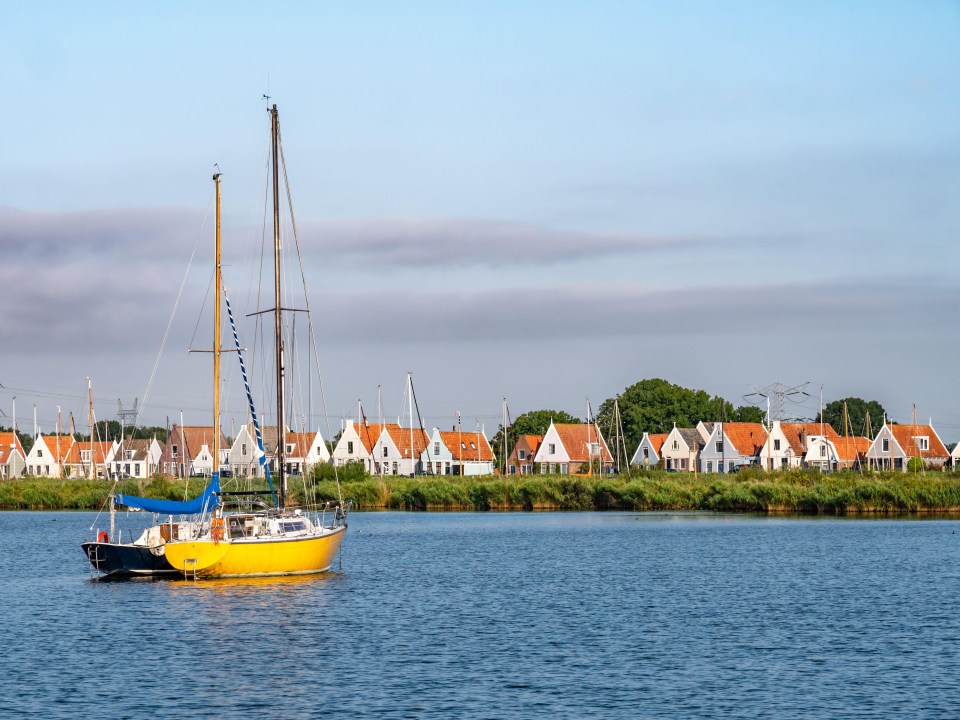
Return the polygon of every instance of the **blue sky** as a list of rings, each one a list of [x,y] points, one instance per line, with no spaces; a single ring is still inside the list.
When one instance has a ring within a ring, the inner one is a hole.
[[[642,377],[657,376],[739,400],[753,384],[809,382],[829,399],[851,395],[880,400],[898,421],[909,421],[913,403],[953,442],[960,433],[959,334],[952,324],[958,297],[960,201],[960,5],[951,2],[749,3],[285,3],[274,9],[251,3],[101,3],[81,5],[38,2],[5,9],[0,71],[6,99],[0,172],[0,281],[7,311],[3,329],[0,408],[16,393],[20,421],[34,402],[47,429],[56,404],[82,409],[83,377],[92,376],[107,418],[119,399],[142,398],[187,259],[205,225],[214,162],[223,170],[230,284],[240,296],[260,221],[267,125],[262,93],[277,101],[314,306],[330,321],[320,354],[333,418],[352,412],[359,397],[371,408],[382,383],[386,414],[398,413],[405,372],[414,371],[419,403],[432,424],[446,424],[456,409],[491,426],[506,394],[514,413],[551,406],[581,415],[585,396],[597,404]],[[204,423],[206,365],[168,348],[144,417],[154,423],[185,409],[187,422]],[[189,284],[182,305],[202,304],[203,277]],[[196,317],[169,340],[172,349],[189,344]]]

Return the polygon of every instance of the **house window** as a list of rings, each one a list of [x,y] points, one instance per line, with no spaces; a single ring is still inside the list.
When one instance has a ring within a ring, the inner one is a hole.
[[[590,455],[599,455],[599,443],[588,443],[588,450]]]
[[[929,441],[928,436],[917,436],[913,438],[916,445],[919,449],[924,451],[929,450]]]
[[[882,451],[884,452],[888,452],[889,450],[889,439],[883,439],[882,444]]]
[[[286,448],[286,452],[288,453],[292,453],[294,448],[293,444],[287,444]]]
[[[388,457],[388,450],[387,446],[384,446],[383,449],[382,453],[383,457]]]
[[[522,450],[522,449],[518,451],[518,456],[519,460],[523,460],[527,458],[526,457],[525,450]]]
[[[241,448],[241,453],[242,457],[247,455],[247,445],[246,443],[242,443]]]
[[[434,456],[438,456],[440,452],[440,443],[435,441],[434,446]]]
[[[555,444],[551,443],[552,444],[548,444],[548,454],[552,454],[551,455],[556,453],[556,448]]]
[[[37,457],[43,457],[43,453],[42,449],[38,449],[37,453]]]
[[[774,449],[775,451],[779,451],[781,449],[780,440],[781,439],[774,439]]]
[[[730,471],[732,472],[734,469],[735,465],[734,461],[730,461],[728,466]]]
[[[81,453],[81,461],[89,461],[90,459],[90,450],[82,450]]]
[[[823,444],[821,444],[820,449],[820,456],[825,458],[826,454],[826,446]]]
[[[673,451],[674,450],[678,450],[678,441],[676,440],[674,440],[672,444]]]
[[[711,461],[707,461],[707,467],[706,471],[708,472],[712,472],[713,470],[713,462]]]
[[[172,447],[172,456],[174,459],[178,458],[178,447],[175,443]]]
[[[476,446],[474,442],[472,442],[471,441],[470,446],[472,450],[476,450]]]
[[[461,448],[462,450],[466,450],[466,446],[465,443],[461,442]]]
[[[348,454],[353,454],[354,450],[354,445],[353,441],[348,441],[347,446],[347,450]]]
[[[646,446],[643,450],[643,455],[644,459],[649,459],[649,448],[646,448]]]
[[[722,440],[716,442],[716,452],[723,452],[723,441]]]

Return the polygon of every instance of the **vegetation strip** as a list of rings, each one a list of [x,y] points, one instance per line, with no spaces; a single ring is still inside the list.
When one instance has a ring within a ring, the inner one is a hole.
[[[843,515],[850,514],[874,514],[939,513],[960,514],[960,473],[871,473],[843,472],[828,474],[800,469],[770,473],[752,469],[729,475],[701,475],[648,471],[630,475],[589,477],[550,475],[462,477],[373,477],[351,471],[343,482],[344,497],[352,500],[354,509],[506,511],[556,510],[713,511]],[[110,485],[102,481],[25,478],[0,482],[0,510],[98,509],[104,506]],[[123,481],[118,488],[119,492],[173,500],[198,495],[206,483],[204,478],[191,479],[186,492],[183,482],[157,477],[147,481]],[[319,501],[337,498],[334,480],[319,477],[313,484]],[[304,485],[291,480],[291,502],[299,502]]]

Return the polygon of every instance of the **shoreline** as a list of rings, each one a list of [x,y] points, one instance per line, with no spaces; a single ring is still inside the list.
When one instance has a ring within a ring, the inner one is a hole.
[[[353,501],[353,510],[395,510],[425,512],[465,511],[488,512],[585,511],[706,511],[776,515],[881,517],[911,515],[960,517],[960,473],[930,471],[923,473],[858,473],[849,471],[827,474],[812,470],[797,469],[768,473],[758,470],[726,475],[689,474],[646,471],[631,475],[589,476],[532,475],[524,476],[488,476],[354,477],[341,483],[344,498]],[[0,510],[98,510],[104,507],[113,483],[104,481],[34,478],[0,481]],[[202,477],[184,481],[158,477],[148,480],[119,482],[120,493],[175,500],[199,494],[207,481]],[[308,481],[308,490],[320,503],[337,498],[336,484],[331,480]],[[289,482],[290,504],[301,504],[306,493],[302,477]]]

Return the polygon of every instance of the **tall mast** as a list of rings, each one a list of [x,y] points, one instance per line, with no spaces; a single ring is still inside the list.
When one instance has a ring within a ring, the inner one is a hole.
[[[285,413],[284,394],[285,379],[284,373],[282,332],[281,283],[279,201],[279,156],[278,152],[279,122],[277,107],[275,103],[271,109],[271,128],[273,187],[273,207],[275,286],[275,352],[277,395],[277,452],[278,504],[281,509],[285,506],[286,484],[285,462],[286,458],[285,439],[283,430]]]
[[[220,460],[219,456],[220,422],[220,364],[221,334],[221,295],[222,291],[221,256],[221,174],[217,173],[212,176],[216,186],[216,235],[215,258],[215,282],[216,288],[215,299],[213,348],[213,431],[214,435],[213,444],[214,466],[213,471],[219,478]]]
[[[88,472],[88,478],[92,480],[95,476],[94,471],[94,419],[92,393],[92,381],[90,377],[87,377],[88,387],[89,409],[90,439],[90,468]]]

